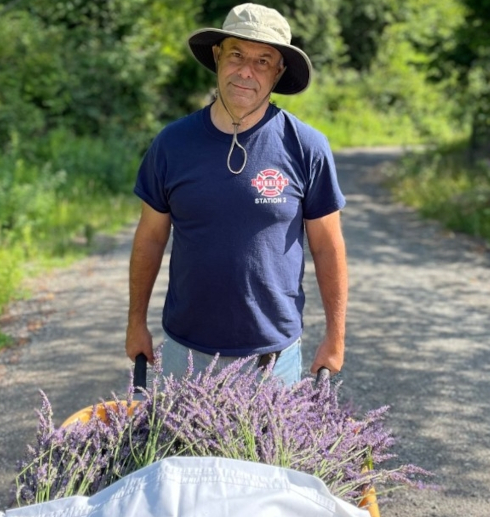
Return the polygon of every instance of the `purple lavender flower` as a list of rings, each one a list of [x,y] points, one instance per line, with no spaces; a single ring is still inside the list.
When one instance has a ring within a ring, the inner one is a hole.
[[[115,398],[115,405],[105,405],[106,421],[99,420],[95,412],[86,424],[78,422],[64,428],[54,429],[51,406],[43,392],[36,445],[27,447],[26,457],[19,463],[15,489],[17,502],[20,506],[71,495],[92,495],[124,476],[167,456],[180,455],[213,456],[242,459],[291,468],[320,477],[333,493],[351,502],[359,501],[366,487],[375,486],[382,491],[401,486],[420,487],[420,480],[429,473],[411,465],[403,465],[393,469],[382,469],[382,464],[393,457],[394,436],[383,426],[388,407],[383,407],[369,412],[361,418],[356,418],[351,406],[339,404],[340,383],[334,387],[327,382],[317,388],[307,379],[291,387],[286,387],[271,374],[272,364],[261,375],[253,365],[253,359],[240,359],[222,370],[217,370],[217,357],[205,372],[194,374],[190,355],[188,371],[182,379],[165,378],[160,375],[160,357],[156,361],[154,382],[132,414],[128,411],[128,404]],[[126,397],[129,403],[133,400],[132,381]]]

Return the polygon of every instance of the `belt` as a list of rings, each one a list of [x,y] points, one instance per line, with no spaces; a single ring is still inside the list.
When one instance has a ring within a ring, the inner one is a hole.
[[[258,368],[265,368],[269,365],[272,360],[277,361],[277,360],[281,353],[281,351],[276,351],[278,352],[273,352],[259,356],[258,366],[257,364]]]

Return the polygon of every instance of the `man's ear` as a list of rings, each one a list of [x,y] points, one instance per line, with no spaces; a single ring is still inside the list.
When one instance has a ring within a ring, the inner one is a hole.
[[[274,85],[278,85],[277,84],[286,70],[287,66],[281,60],[281,64],[277,71],[276,76],[274,80]]]
[[[213,53],[213,54],[215,65],[217,65],[219,57],[220,50],[220,46],[218,45],[213,45],[212,49]]]

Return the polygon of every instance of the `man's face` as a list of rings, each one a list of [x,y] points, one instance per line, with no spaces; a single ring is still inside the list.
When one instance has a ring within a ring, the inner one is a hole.
[[[277,77],[283,68],[282,57],[279,51],[270,45],[232,38],[226,38],[219,47],[213,47],[215,59],[218,63],[218,83],[220,92],[229,108],[233,110],[244,110],[253,109],[270,92]]]

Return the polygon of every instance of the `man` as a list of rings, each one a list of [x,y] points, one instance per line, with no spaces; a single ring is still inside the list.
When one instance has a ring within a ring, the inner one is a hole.
[[[290,385],[300,380],[302,319],[304,295],[301,285],[304,267],[303,241],[305,229],[313,259],[326,317],[325,337],[319,344],[311,369],[315,374],[322,365],[335,375],[343,365],[347,283],[345,249],[340,223],[340,210],[346,202],[338,186],[332,154],[326,138],[318,132],[269,102],[270,93],[295,94],[307,89],[311,76],[311,63],[305,53],[292,45],[289,24],[277,11],[260,5],[248,3],[232,8],[221,29],[201,29],[190,35],[189,48],[199,62],[217,74],[217,97],[211,105],[167,126],[155,139],[143,160],[134,192],[143,200],[141,218],[135,234],[130,267],[130,301],[126,347],[127,355],[133,360],[142,352],[151,363],[154,359],[152,337],[147,327],[147,309],[154,284],[173,226],[173,239],[168,290],[163,311],[164,342],[162,356],[164,374],[182,375],[187,368],[188,354],[192,349],[194,369],[201,370],[219,353],[219,367],[241,357],[255,355],[257,368],[275,360],[274,373]]]

